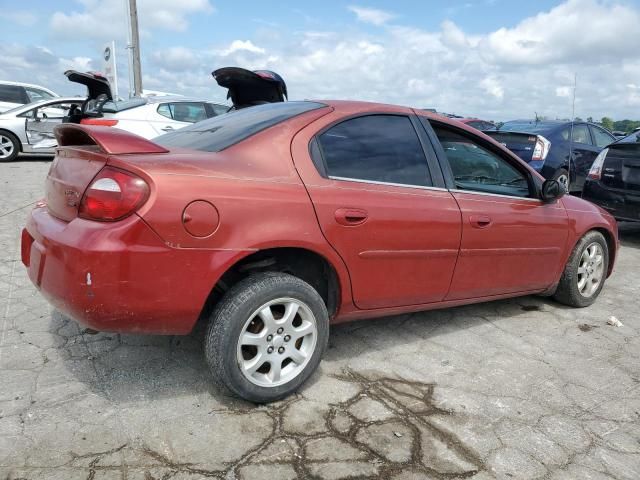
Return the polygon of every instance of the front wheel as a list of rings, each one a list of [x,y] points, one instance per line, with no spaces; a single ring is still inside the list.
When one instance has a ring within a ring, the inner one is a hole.
[[[10,133],[5,131],[0,131],[0,161],[11,161],[15,159],[18,155],[20,151],[20,142],[14,135]]]
[[[558,302],[575,307],[585,307],[594,303],[603,288],[608,269],[609,257],[608,245],[603,235],[596,231],[591,231],[579,240],[566,265],[554,297]]]
[[[205,357],[215,381],[222,384],[241,397],[257,403],[266,403],[280,399],[294,392],[316,370],[328,342],[329,322],[326,306],[317,291],[307,283],[292,275],[280,273],[261,273],[249,277],[238,283],[227,292],[212,314],[205,338]]]

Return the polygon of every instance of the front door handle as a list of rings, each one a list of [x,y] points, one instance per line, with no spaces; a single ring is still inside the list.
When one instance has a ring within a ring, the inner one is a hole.
[[[161,130],[166,132],[170,132],[174,130],[174,128],[170,126],[167,126],[161,129]]]
[[[368,219],[368,214],[366,210],[350,208],[341,208],[335,211],[335,218],[338,223],[345,226],[354,226],[362,224]]]
[[[473,215],[469,217],[469,220],[471,224],[474,228],[485,228],[490,226],[492,222],[491,218],[485,215]]]

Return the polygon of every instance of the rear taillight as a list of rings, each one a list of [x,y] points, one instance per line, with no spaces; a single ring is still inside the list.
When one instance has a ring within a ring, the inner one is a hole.
[[[599,180],[601,179],[604,162],[608,153],[608,148],[604,148],[599,154],[594,161],[590,169],[588,174],[588,178],[594,180]]]
[[[80,123],[84,125],[89,125],[110,126],[114,126],[118,124],[118,120],[114,119],[89,118],[83,118],[85,119],[81,119]]]
[[[105,167],[93,180],[85,192],[80,203],[78,215],[82,218],[100,221],[115,221],[120,220],[132,214],[149,198],[149,186],[143,179],[131,173],[110,167]]]
[[[532,157],[532,161],[541,161],[545,160],[549,152],[551,144],[545,137],[538,135],[536,141]]]

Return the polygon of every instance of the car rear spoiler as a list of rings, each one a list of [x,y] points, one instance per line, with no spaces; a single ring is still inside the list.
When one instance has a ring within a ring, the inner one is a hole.
[[[168,149],[132,133],[114,127],[98,126],[87,126],[76,124],[67,123],[58,125],[54,129],[54,133],[56,137],[59,147],[75,146],[79,147],[88,146],[97,146],[104,154],[128,154],[151,153],[169,153]]]

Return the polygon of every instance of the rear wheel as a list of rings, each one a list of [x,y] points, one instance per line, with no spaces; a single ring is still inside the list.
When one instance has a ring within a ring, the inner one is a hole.
[[[11,133],[4,131],[0,131],[0,161],[11,161],[15,159],[18,155],[20,151],[20,143],[18,139]]]
[[[567,192],[569,192],[570,184],[569,174],[567,170],[563,168],[562,168],[557,171],[556,172],[552,178],[552,179],[557,181],[565,190]]]
[[[603,287],[608,269],[609,255],[607,242],[602,234],[592,230],[579,241],[566,265],[554,298],[561,303],[575,307],[586,307],[595,302]]]
[[[317,368],[328,341],[329,324],[327,309],[322,299],[315,289],[297,277],[281,273],[261,273],[247,278],[230,289],[213,312],[205,338],[205,356],[215,381],[222,384],[239,396],[257,403],[265,403],[280,399],[294,392]]]

